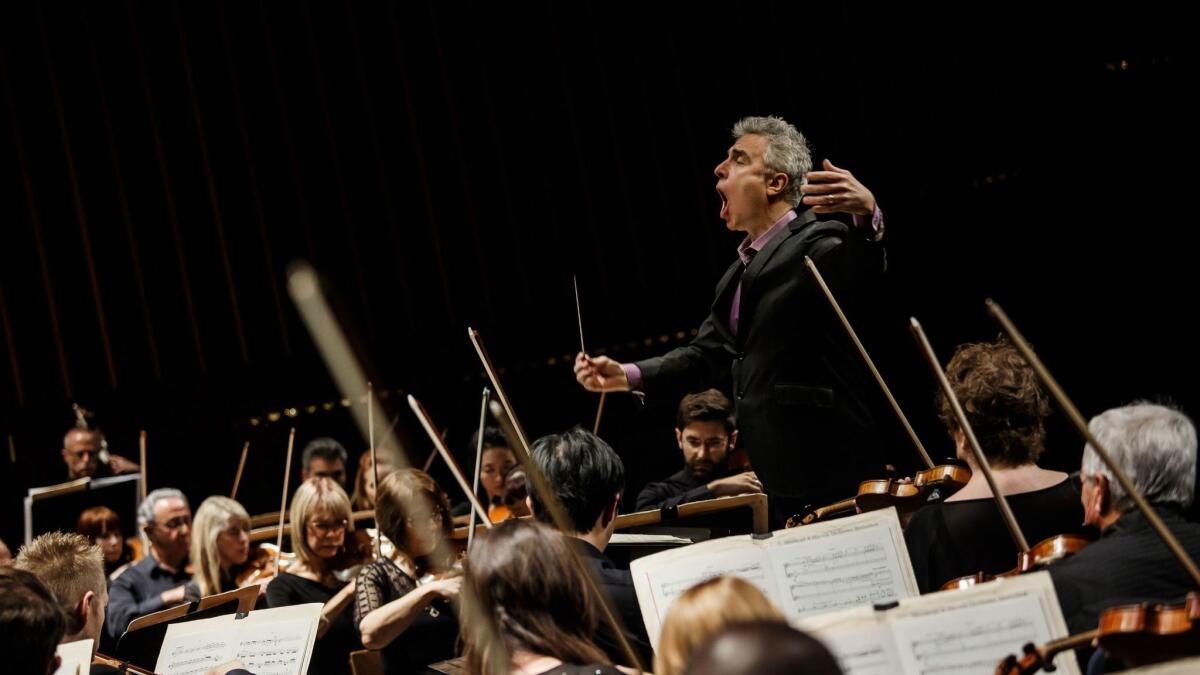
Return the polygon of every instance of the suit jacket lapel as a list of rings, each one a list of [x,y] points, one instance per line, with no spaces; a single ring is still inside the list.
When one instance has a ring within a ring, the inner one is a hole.
[[[785,231],[777,234],[756,254],[747,268],[741,279],[742,287],[739,323],[739,339],[744,341],[749,332],[755,307],[754,286],[756,281],[785,240],[817,219],[810,209],[804,208],[788,225]]]

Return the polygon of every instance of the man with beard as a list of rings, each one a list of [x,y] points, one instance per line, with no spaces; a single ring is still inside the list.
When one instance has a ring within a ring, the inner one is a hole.
[[[677,414],[675,435],[685,463],[683,469],[662,481],[647,484],[638,495],[636,510],[641,511],[677,507],[681,504],[719,497],[762,492],[762,485],[753,471],[732,473],[728,465],[729,456],[736,445],[738,433],[736,429],[732,402],[716,388],[696,394],[689,394],[682,399]]]

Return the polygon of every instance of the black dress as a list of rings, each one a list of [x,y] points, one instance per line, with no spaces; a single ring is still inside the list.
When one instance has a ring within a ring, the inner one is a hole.
[[[317,640],[314,647],[309,670],[310,675],[348,675],[351,671],[349,663],[349,653],[363,648],[351,607],[347,607],[331,622],[325,634]],[[340,589],[330,588],[321,583],[289,573],[281,573],[268,584],[266,595],[269,608],[311,603],[327,603]]]
[[[914,514],[905,532],[905,538],[916,579],[922,593],[937,591],[945,582],[982,571],[993,575],[1016,567],[1018,551],[993,499],[986,498],[937,503],[924,506]],[[1094,537],[1097,532],[1082,525],[1083,517],[1078,478],[1072,476],[1058,484],[1039,490],[1007,496],[1011,509],[1029,545],[1033,546],[1044,539],[1061,534],[1079,534]]]
[[[424,608],[407,629],[381,650],[385,672],[389,675],[416,673],[432,673],[426,666],[455,657],[458,637],[458,621],[449,603],[439,599]],[[354,614],[355,626],[360,625],[363,618],[372,611],[417,589],[417,582],[390,560],[381,560],[368,565],[361,570],[356,581],[356,598]]]

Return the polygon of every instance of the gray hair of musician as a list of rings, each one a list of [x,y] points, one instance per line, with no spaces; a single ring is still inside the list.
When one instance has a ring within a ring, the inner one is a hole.
[[[1137,402],[1129,405],[1108,410],[1093,418],[1088,425],[1092,433],[1127,474],[1134,487],[1151,503],[1172,503],[1187,508],[1193,502],[1197,455],[1197,436],[1195,427],[1187,415],[1171,407],[1149,402]],[[1135,505],[1091,446],[1086,445],[1080,470],[1085,477],[1103,475],[1108,479],[1112,504],[1117,511],[1125,512]]]
[[[764,163],[768,169],[786,174],[789,180],[783,194],[784,199],[793,206],[799,205],[802,198],[800,187],[807,181],[806,175],[812,168],[812,158],[807,140],[797,128],[780,117],[775,116],[744,117],[733,126],[732,135],[735,140],[747,134],[756,134],[766,138],[768,146],[764,156]]]
[[[139,505],[137,511],[137,526],[144,539],[144,527],[149,524],[154,522],[154,508],[158,501],[166,499],[177,498],[182,500],[188,506],[188,500],[181,490],[173,488],[159,488],[149,493],[146,497]]]

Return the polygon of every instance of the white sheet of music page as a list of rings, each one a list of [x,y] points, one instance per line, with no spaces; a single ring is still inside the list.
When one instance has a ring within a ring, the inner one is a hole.
[[[162,675],[199,675],[216,666],[235,660],[241,661],[249,671],[259,675],[303,675],[307,671],[322,605],[317,602],[300,605],[252,611],[241,620],[229,615],[191,622],[171,624],[168,628],[155,670]]]
[[[740,577],[758,586],[790,619],[875,602],[887,602],[917,595],[918,591],[894,508],[824,523],[774,532],[763,540],[743,535],[712,540],[639,558],[630,563],[642,615],[652,644],[656,648],[661,624],[671,604],[683,592],[701,581],[724,575]]]
[[[62,659],[59,668],[55,671],[55,675],[87,675],[90,671],[94,639],[86,639],[67,643],[59,644],[55,653]]]
[[[880,611],[861,608],[801,619],[794,624],[820,638],[839,659],[846,675],[873,675],[884,672],[900,672],[908,674],[968,675],[994,672],[999,662],[1010,654],[1020,655],[1023,645],[1030,642],[1040,645],[1067,635],[1067,629],[1048,573],[1041,572],[1003,579],[963,590],[944,591],[901,601],[898,608]],[[1077,660],[1072,652],[1057,655],[1054,663],[1065,675],[1079,675]],[[887,659],[887,668],[879,669],[882,659]]]

